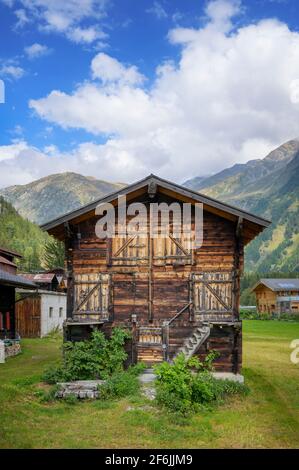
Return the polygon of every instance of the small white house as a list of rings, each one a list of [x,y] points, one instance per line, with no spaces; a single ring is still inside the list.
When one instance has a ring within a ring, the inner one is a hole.
[[[29,291],[20,290],[17,289],[18,297],[16,304],[16,332],[22,337],[28,338],[35,337],[42,337],[57,329],[62,329],[64,320],[66,319],[66,294],[60,292],[43,290]]]

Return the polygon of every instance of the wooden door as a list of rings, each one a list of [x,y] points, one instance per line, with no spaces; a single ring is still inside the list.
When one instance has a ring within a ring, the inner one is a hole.
[[[16,330],[18,334],[22,337],[26,338],[30,338],[39,337],[41,334],[41,301],[40,297],[36,296],[28,296],[27,298],[21,299],[17,301],[15,306],[16,322]]]
[[[86,319],[90,319],[102,321],[109,320],[109,313],[111,301],[110,300],[110,274],[106,273],[92,273],[88,274],[75,274],[75,304],[73,316],[83,320]]]
[[[219,316],[225,319],[232,317],[233,313],[233,272],[206,272],[204,273],[194,273],[192,277],[193,293],[193,301],[194,313],[197,318],[202,318],[213,319],[214,316],[219,319]]]

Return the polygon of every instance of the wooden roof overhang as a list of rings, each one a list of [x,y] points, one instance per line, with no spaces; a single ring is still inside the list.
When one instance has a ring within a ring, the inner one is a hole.
[[[65,224],[75,225],[95,216],[95,210],[98,205],[102,203],[110,203],[116,206],[118,202],[118,196],[125,194],[128,202],[135,199],[148,192],[150,187],[156,187],[156,191],[183,202],[188,202],[192,204],[198,203],[202,203],[204,210],[236,223],[237,230],[241,229],[243,240],[245,245],[255,238],[261,232],[270,225],[270,221],[202,194],[161,178],[152,174],[147,177],[139,181],[107,195],[89,204],[46,223],[40,227],[59,240],[64,240],[66,236]]]
[[[0,247],[0,253],[1,255],[8,256],[12,258],[16,257],[18,258],[22,258],[22,254],[21,256],[18,252],[2,247]]]

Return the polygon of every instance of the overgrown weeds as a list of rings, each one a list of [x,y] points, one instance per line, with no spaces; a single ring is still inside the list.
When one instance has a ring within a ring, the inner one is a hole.
[[[99,386],[99,398],[102,399],[107,400],[129,396],[134,396],[138,395],[140,388],[140,384],[138,376],[144,369],[146,365],[140,363],[130,367],[125,371],[120,371],[115,373],[110,377],[106,381],[103,385]]]

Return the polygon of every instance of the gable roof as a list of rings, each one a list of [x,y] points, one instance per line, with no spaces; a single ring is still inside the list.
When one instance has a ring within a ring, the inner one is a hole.
[[[0,284],[14,287],[31,288],[29,289],[36,288],[36,284],[27,279],[22,276],[14,274],[9,273],[5,271],[3,271],[0,267]]]
[[[23,273],[23,277],[31,281],[38,283],[50,283],[56,278],[57,280],[57,277],[55,273]]]
[[[298,290],[299,292],[299,279],[280,279],[276,278],[272,279],[268,278],[263,278],[253,287],[252,291],[254,291],[257,287],[261,285],[261,284],[267,287],[273,291],[283,291]]]
[[[119,195],[127,195],[134,193],[143,188],[147,188],[149,184],[156,184],[159,191],[171,192],[175,194],[179,197],[194,203],[198,202],[203,204],[205,209],[216,212],[223,216],[230,215],[234,220],[243,219],[252,225],[253,232],[257,232],[250,238],[253,238],[265,228],[270,225],[270,221],[233,206],[207,196],[185,187],[161,178],[153,174],[151,174],[145,178],[92,202],[42,225],[41,228],[53,235],[57,237],[57,228],[67,222],[74,222],[85,214],[93,212],[100,203],[107,203],[116,200]]]

